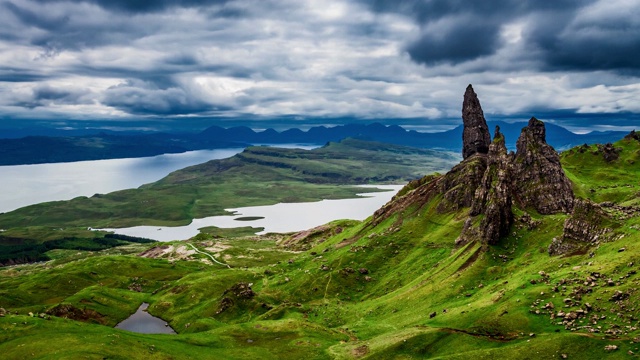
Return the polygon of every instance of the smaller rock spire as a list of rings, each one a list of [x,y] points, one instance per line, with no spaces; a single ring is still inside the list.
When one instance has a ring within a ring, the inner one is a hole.
[[[462,154],[464,159],[476,153],[487,154],[491,140],[490,135],[479,100],[470,83],[465,91],[463,103],[462,114],[463,124],[464,128],[463,133],[463,147]]]

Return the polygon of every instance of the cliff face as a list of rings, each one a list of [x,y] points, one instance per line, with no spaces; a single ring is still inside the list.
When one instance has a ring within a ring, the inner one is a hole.
[[[543,122],[533,117],[529,122],[527,127],[523,128],[516,145],[517,150],[514,163],[514,194],[520,206],[524,208],[535,208],[540,214],[567,213],[572,211],[574,198],[572,187],[561,166],[559,156],[553,148],[546,143],[545,127]]]

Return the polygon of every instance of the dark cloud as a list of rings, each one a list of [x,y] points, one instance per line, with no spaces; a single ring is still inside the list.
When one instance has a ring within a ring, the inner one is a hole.
[[[542,50],[542,55],[547,69],[556,70],[576,69],[581,70],[640,70],[640,23],[637,19],[640,14],[640,3],[633,9],[616,8],[615,13],[595,18],[588,13],[592,12],[612,10],[613,9],[600,9],[596,6],[581,9],[580,13],[575,13],[571,19],[562,19],[556,16],[549,16],[545,19],[539,19],[538,23],[525,34],[532,47]]]
[[[74,105],[91,103],[91,101],[87,96],[86,98],[87,93],[77,89],[68,89],[46,85],[40,85],[33,89],[30,95],[27,99],[23,99],[16,101],[13,105],[19,106],[31,109],[41,107],[45,107],[53,105]]]
[[[423,32],[419,39],[407,46],[407,51],[412,58],[420,62],[430,65],[444,63],[451,63],[455,64],[475,59],[482,56],[493,54],[498,48],[500,44],[499,39],[499,28],[492,23],[485,23],[472,19],[468,18],[463,20],[458,21],[450,26],[443,26],[435,31],[431,29]]]
[[[0,67],[0,82],[16,83],[27,82],[33,82],[46,79],[48,77],[34,70],[27,70],[19,68],[5,67]]]
[[[142,115],[160,115],[164,116],[188,114],[197,114],[214,111],[231,110],[226,106],[215,106],[198,99],[190,94],[184,89],[178,86],[162,88],[153,83],[145,82],[138,80],[130,80],[120,85],[111,87],[105,91],[104,96],[102,101],[105,105],[110,106],[131,114]]]
[[[13,14],[25,24],[46,30],[56,30],[64,26],[69,21],[69,17],[65,15],[61,16],[55,16],[41,12],[32,11],[23,7],[20,7],[11,2],[7,2],[2,4],[4,8],[11,12]]]
[[[94,4],[99,6],[105,9],[129,13],[148,13],[157,12],[176,7],[196,7],[214,5],[222,5],[230,1],[228,0],[36,0],[40,3],[63,2],[83,3]]]
[[[640,4],[631,2],[611,4],[608,8],[605,2],[592,0],[561,0],[557,1],[513,0],[480,1],[470,0],[395,0],[391,1],[379,0],[371,2],[362,0],[375,11],[400,13],[413,18],[423,29],[418,39],[406,45],[406,50],[414,61],[428,65],[435,65],[444,63],[455,64],[497,54],[504,46],[502,31],[506,26],[519,21],[528,23],[523,29],[521,50],[540,57],[539,67],[550,70],[623,70],[633,69],[640,70],[640,23],[636,20],[640,12]]]

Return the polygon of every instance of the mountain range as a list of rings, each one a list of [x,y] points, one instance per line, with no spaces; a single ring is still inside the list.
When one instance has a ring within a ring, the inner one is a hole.
[[[195,150],[237,147],[245,147],[251,144],[311,144],[322,145],[330,141],[339,141],[346,138],[352,138],[414,147],[458,151],[462,145],[462,125],[444,132],[428,133],[407,130],[397,125],[386,126],[379,123],[370,124],[349,124],[332,127],[318,126],[305,131],[295,128],[279,132],[273,129],[256,131],[244,126],[227,128],[212,126],[199,133],[129,133],[107,132],[74,136],[30,136],[14,139],[0,139],[0,165],[10,165],[48,163],[151,156],[167,153],[178,153]],[[556,149],[563,150],[577,145],[612,142],[624,136],[625,132],[612,131],[577,134],[557,125],[547,124],[547,142]],[[513,150],[521,128],[527,126],[525,122],[508,123],[499,121],[493,122],[489,121],[488,125],[492,127],[499,125],[507,140],[506,145],[508,149]]]

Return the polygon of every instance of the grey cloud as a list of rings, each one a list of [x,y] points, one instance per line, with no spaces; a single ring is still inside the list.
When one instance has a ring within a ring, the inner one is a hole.
[[[640,71],[640,22],[636,19],[640,12],[640,5],[638,5],[635,12],[621,11],[615,18],[601,19],[590,19],[578,14],[568,20],[555,18],[555,24],[548,19],[527,34],[528,40],[532,45],[541,50],[547,70],[564,70],[568,69],[589,70],[633,70]]]
[[[68,89],[46,85],[39,85],[33,89],[28,99],[21,99],[13,103],[13,105],[19,106],[31,109],[41,107],[46,107],[51,105],[86,104],[91,103],[92,99],[88,92],[78,89]]]
[[[88,3],[97,5],[105,9],[122,12],[131,13],[148,13],[162,11],[170,8],[179,7],[195,7],[213,5],[221,5],[226,3],[230,0],[52,0],[36,0],[40,3],[61,2]]]
[[[40,13],[18,6],[11,2],[7,2],[2,5],[25,24],[47,30],[56,30],[64,26],[69,20],[69,16],[52,16],[48,14]]]
[[[136,80],[130,80],[118,86],[111,87],[105,92],[102,101],[105,105],[116,108],[131,114],[142,115],[159,115],[163,116],[189,114],[196,114],[215,111],[230,110],[228,106],[215,106],[200,100],[199,100],[178,86],[163,88],[159,88],[155,84]]]
[[[511,114],[530,110],[553,111],[552,107],[568,109],[570,113],[606,109],[638,109],[634,104],[616,101],[614,91],[636,94],[635,88],[619,86],[637,84],[637,77],[621,79],[620,70],[639,68],[637,23],[628,16],[619,16],[614,20],[585,16],[583,10],[596,0],[572,1],[497,0],[493,1],[433,0],[330,0],[323,2],[264,0],[185,0],[135,1],[115,0],[0,0],[0,21],[6,25],[0,31],[0,113],[22,111],[6,104],[23,104],[25,114],[50,114],[91,117],[94,110],[98,116],[114,116],[184,118],[215,116],[291,116],[416,117],[459,117],[458,91],[471,82],[494,92],[485,96],[486,112]],[[522,26],[522,40],[515,46],[504,35],[505,26],[516,22]],[[77,98],[73,90],[50,87],[70,83],[96,92]],[[569,94],[603,84],[606,104],[597,88],[589,99]],[[92,104],[74,109],[50,104],[82,104],[92,100]],[[592,75],[589,69],[604,70]],[[27,89],[34,89],[30,98]]]
[[[18,83],[23,82],[32,82],[46,79],[48,77],[41,74],[36,71],[17,68],[7,67],[0,67],[0,82]]]
[[[604,16],[592,18],[584,14],[589,8],[600,4],[593,0],[563,0],[559,1],[513,0],[480,1],[468,0],[397,0],[391,1],[379,0],[371,2],[362,0],[375,11],[400,13],[412,18],[421,25],[422,31],[418,39],[405,45],[406,50],[414,61],[428,65],[435,65],[444,63],[455,64],[497,54],[502,47],[500,30],[506,25],[518,20],[529,21],[523,32],[523,50],[540,57],[539,67],[546,70],[640,70],[640,22],[636,21],[640,10],[640,4],[628,5],[630,9],[618,8],[615,17]]]
[[[418,40],[412,43],[407,46],[407,51],[412,58],[429,65],[444,63],[451,63],[455,64],[475,59],[482,56],[493,54],[498,48],[500,44],[499,37],[499,27],[495,23],[479,21],[468,17],[464,17],[447,28],[433,29],[429,29],[422,34]]]

